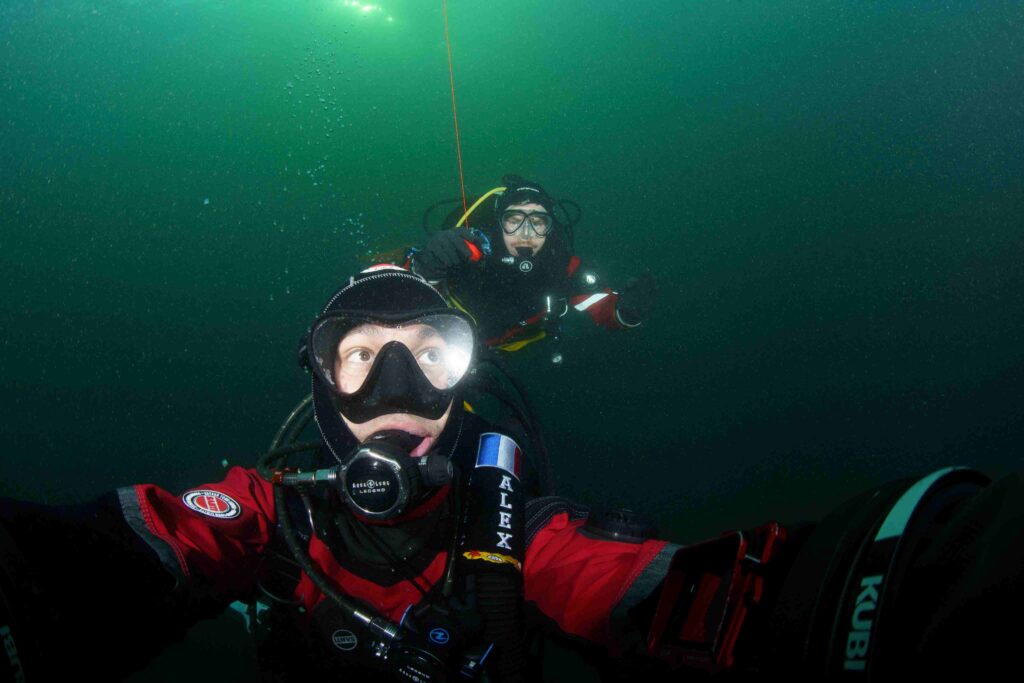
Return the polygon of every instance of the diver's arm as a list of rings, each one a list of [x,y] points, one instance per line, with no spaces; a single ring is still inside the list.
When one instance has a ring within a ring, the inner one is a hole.
[[[618,313],[619,294],[603,284],[604,280],[596,271],[577,256],[573,256],[568,264],[567,273],[569,280],[569,305],[579,312],[583,312],[596,324],[607,329],[614,330],[640,325],[621,318]]]
[[[180,640],[194,622],[215,616],[245,592],[255,577],[255,567],[275,520],[263,507],[265,499],[254,474],[235,468],[223,482],[202,488],[210,498],[193,504],[222,512],[221,520],[198,513],[184,503],[189,494],[176,496],[149,484],[120,489],[91,503],[72,506],[50,506],[5,499],[0,501],[0,607],[6,644],[15,648],[27,680],[56,680],[71,674],[102,673],[105,680],[122,678],[148,664],[167,644]],[[217,492],[247,509],[232,518],[231,505],[219,506]]]
[[[135,534],[121,513],[118,495],[111,493],[89,504],[56,507],[11,500],[0,500],[0,582],[5,646],[14,652],[18,669],[27,681],[61,680],[87,673],[102,674],[103,680],[118,680],[145,666],[168,644],[182,639],[191,624],[222,612],[227,603],[209,592],[180,590],[176,575],[168,572],[152,549]]]
[[[587,512],[563,499],[550,497],[531,501],[527,508],[527,546],[524,567],[525,598],[564,633],[601,645],[614,654],[621,654],[624,649],[633,649],[642,636],[630,623],[630,612],[653,594],[666,574],[669,561],[678,547],[665,541],[649,540],[634,543],[607,540],[587,531]]]
[[[637,277],[630,278],[618,293],[605,286],[602,279],[595,270],[580,260],[578,256],[572,256],[567,269],[570,285],[570,305],[579,311],[586,312],[595,323],[607,329],[620,329],[640,326],[650,314],[657,296],[658,289],[655,279],[648,271]]]
[[[276,520],[272,485],[252,470],[234,466],[222,481],[190,488],[179,496],[154,485],[138,485],[119,490],[124,516],[138,535],[157,552],[168,571],[176,572],[184,581],[199,580],[226,594],[250,589],[263,553],[273,536]]]
[[[527,509],[524,579],[526,599],[562,633],[602,647],[606,653],[631,666],[686,668],[714,672],[733,668],[739,650],[747,658],[751,648],[737,650],[740,635],[754,643],[765,628],[763,602],[776,594],[791,561],[790,532],[774,521],[747,531],[731,531],[705,542],[685,547],[646,538],[650,527],[636,522],[631,513],[620,511],[597,517],[559,497],[530,500]]]

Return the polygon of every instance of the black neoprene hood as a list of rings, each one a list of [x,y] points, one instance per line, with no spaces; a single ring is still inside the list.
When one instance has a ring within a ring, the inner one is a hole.
[[[344,460],[358,443],[342,418],[342,414],[358,424],[378,415],[392,413],[410,413],[436,420],[448,406],[458,406],[456,387],[440,390],[418,377],[419,371],[402,353],[394,351],[383,354],[381,359],[391,361],[372,370],[370,381],[388,380],[379,386],[371,385],[368,390],[346,397],[336,390],[333,379],[324,376],[323,360],[316,357],[318,345],[314,338],[317,329],[325,320],[336,319],[357,322],[399,323],[433,315],[468,319],[464,314],[449,308],[443,296],[421,277],[397,266],[383,265],[370,268],[353,277],[333,295],[312,327],[306,349],[311,370],[315,417],[325,442],[339,462]],[[394,376],[399,370],[409,374],[409,381],[398,381]],[[353,406],[353,401],[374,404]],[[462,323],[472,330],[472,324]]]
[[[427,311],[449,308],[444,297],[421,277],[403,268],[391,265],[382,265],[369,268],[350,278],[349,282],[334,294],[323,310],[323,314],[341,311],[364,314],[386,320],[415,316]]]
[[[535,203],[543,206],[546,211],[553,216],[554,206],[554,200],[540,185],[526,180],[518,176],[510,175],[503,178],[506,189],[502,194],[498,195],[495,201],[495,217],[500,220],[501,215],[509,206],[518,204]]]

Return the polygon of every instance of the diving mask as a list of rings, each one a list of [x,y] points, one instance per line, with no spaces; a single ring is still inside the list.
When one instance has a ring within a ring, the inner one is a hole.
[[[310,366],[332,391],[333,398],[340,412],[353,423],[362,423],[379,416],[392,413],[408,413],[431,419],[440,418],[451,403],[456,388],[467,374],[472,364],[475,336],[472,324],[461,312],[442,309],[406,317],[384,316],[371,317],[364,312],[332,311],[320,317],[311,330],[308,349]]]
[[[551,214],[545,211],[533,211],[529,212],[518,210],[508,210],[501,213],[500,224],[502,229],[507,235],[512,235],[521,230],[531,231],[539,237],[544,237],[549,234],[553,226],[553,218]]]

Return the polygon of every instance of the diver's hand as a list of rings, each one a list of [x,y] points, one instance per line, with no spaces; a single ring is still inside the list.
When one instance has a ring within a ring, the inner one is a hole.
[[[483,246],[475,233],[466,229],[456,228],[442,231],[432,236],[425,246],[413,255],[412,262],[413,271],[430,281],[438,281],[455,275],[469,264],[480,264],[484,256]]]
[[[630,278],[619,293],[616,311],[621,322],[628,326],[635,326],[640,324],[649,317],[658,293],[658,287],[655,279],[649,271],[646,271],[638,277]]]

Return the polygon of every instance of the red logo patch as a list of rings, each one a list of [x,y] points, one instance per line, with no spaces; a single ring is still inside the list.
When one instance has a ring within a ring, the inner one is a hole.
[[[184,493],[182,500],[187,507],[201,514],[220,519],[232,519],[241,515],[241,506],[232,498],[220,492],[212,490],[196,490]]]

